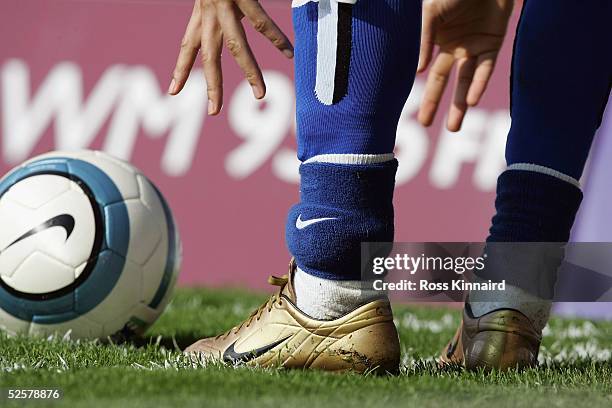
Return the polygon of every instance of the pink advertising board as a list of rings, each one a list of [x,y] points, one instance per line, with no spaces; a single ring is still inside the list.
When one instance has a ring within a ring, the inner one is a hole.
[[[177,219],[184,244],[184,268],[180,280],[184,284],[264,286],[267,274],[283,274],[289,257],[283,240],[286,211],[298,198],[297,160],[295,154],[293,65],[257,35],[248,30],[268,83],[268,95],[262,103],[254,100],[234,61],[225,58],[225,106],[220,117],[206,117],[205,84],[198,66],[181,95],[173,98],[165,96],[182,33],[193,4],[188,0],[54,0],[3,0],[0,4],[0,168],[2,174],[29,157],[51,150],[90,148],[101,149],[135,164],[149,176],[167,197]],[[400,164],[396,197],[397,241],[483,241],[492,212],[496,176],[504,167],[503,148],[509,124],[508,99],[509,71],[512,35],[508,36],[489,90],[479,106],[469,112],[463,130],[455,135],[444,130],[442,114],[431,128],[425,129],[416,123],[415,115],[425,79],[419,76],[398,128],[397,154]],[[274,19],[292,36],[289,1],[261,1]]]

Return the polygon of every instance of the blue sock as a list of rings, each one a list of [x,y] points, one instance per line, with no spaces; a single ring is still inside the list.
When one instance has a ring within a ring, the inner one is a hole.
[[[511,107],[512,125],[508,136],[506,155],[509,170],[499,177],[496,205],[497,214],[494,218],[489,241],[564,242],[568,240],[571,228],[582,197],[577,180],[581,177],[595,133],[600,124],[610,91],[612,76],[612,53],[601,51],[607,49],[609,36],[608,21],[612,14],[612,2],[605,0],[590,1],[587,7],[579,0],[551,1],[537,1],[527,0],[524,4],[514,46],[511,86]]]
[[[582,199],[582,192],[578,186],[554,176],[531,170],[520,170],[512,168],[499,175],[496,202],[496,213],[492,221],[488,242],[567,242],[577,211]]]
[[[609,47],[609,22],[612,17],[612,3],[608,0],[592,0],[587,3],[577,0],[550,1],[536,0],[527,0],[524,4],[515,42],[512,68],[511,91],[511,109],[512,123],[507,142],[506,157],[509,165],[516,163],[531,163],[550,168],[578,180],[581,176],[596,130],[599,126],[609,96],[612,79],[612,53],[604,51]]]
[[[510,169],[500,175],[498,182],[495,214],[487,241],[487,256],[485,269],[478,273],[479,277],[497,282],[503,281],[541,299],[552,299],[557,276],[557,271],[564,257],[564,245],[568,241],[571,228],[582,198],[582,192],[578,186],[555,176],[532,170]],[[498,297],[503,298],[506,294],[500,293]]]
[[[396,131],[400,115],[413,83],[418,59],[422,3],[418,0],[358,0],[355,5],[327,0],[321,0],[294,8],[298,156],[301,161],[301,201],[290,211],[286,227],[287,244],[300,269],[315,276],[336,280],[356,280],[360,278],[360,255],[361,241],[393,241],[393,190],[397,163],[393,158]]]
[[[595,0],[586,5],[578,0],[552,1],[525,0],[515,42],[512,68],[511,91],[511,107],[512,125],[508,137],[506,152],[508,168],[498,179],[496,206],[489,237],[487,268],[478,274],[482,279],[505,280],[509,284],[541,299],[552,299],[558,268],[564,257],[564,244],[568,241],[573,223],[582,199],[579,183],[596,130],[599,126],[609,93],[612,76],[612,55],[601,50],[606,49],[609,36],[607,25],[612,12],[612,3],[606,0]],[[481,313],[504,302],[510,305],[524,303],[521,295],[513,299],[507,294],[500,294],[497,303],[482,308]],[[499,242],[532,243],[525,246],[506,246],[494,244]]]
[[[289,214],[286,233],[289,250],[296,259],[301,270],[313,275],[327,279],[359,280],[361,269],[361,242],[388,242],[393,241],[394,230],[393,207],[392,201],[397,161],[393,160],[385,163],[370,165],[344,165],[325,163],[311,163],[303,164],[300,169],[301,179],[300,203],[293,207]]]

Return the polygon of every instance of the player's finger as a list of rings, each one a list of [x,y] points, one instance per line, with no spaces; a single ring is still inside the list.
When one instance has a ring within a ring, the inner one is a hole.
[[[177,95],[182,89],[186,82],[197,55],[200,45],[201,17],[201,11],[199,1],[195,1],[194,8],[181,43],[180,50],[168,90],[169,95]]]
[[[248,18],[254,29],[263,35],[288,58],[292,58],[294,54],[293,47],[291,43],[287,37],[271,18],[267,14],[258,2],[254,0],[240,0],[237,4],[244,15]]]
[[[476,67],[476,58],[472,57],[470,58],[464,58],[458,61],[457,66],[457,76],[452,103],[450,107],[447,122],[447,129],[452,132],[459,131],[468,107],[467,98],[468,91],[470,88]]]
[[[479,56],[476,62],[476,68],[472,82],[467,95],[467,102],[469,106],[473,106],[477,105],[485,91],[494,69],[497,56],[497,52],[491,52]]]
[[[418,119],[421,124],[425,126],[430,126],[435,116],[443,93],[447,83],[450,72],[454,63],[454,58],[452,54],[445,52],[440,52],[437,56],[429,72],[426,83],[424,94],[418,114]]]
[[[232,2],[218,2],[216,9],[219,22],[223,35],[225,46],[232,55],[244,73],[246,79],[251,85],[255,98],[260,99],[265,96],[265,86],[262,73],[255,59],[251,49],[247,41],[245,33],[236,10]]]
[[[223,101],[222,70],[221,61],[222,43],[223,39],[220,27],[216,16],[214,12],[204,14],[202,34],[202,41],[201,56],[207,89],[208,103],[208,115],[217,115],[221,110]]]
[[[423,4],[422,27],[420,50],[417,72],[422,72],[427,69],[428,66],[431,61],[435,42],[435,26],[436,20],[434,16],[433,5],[432,1],[427,1]]]

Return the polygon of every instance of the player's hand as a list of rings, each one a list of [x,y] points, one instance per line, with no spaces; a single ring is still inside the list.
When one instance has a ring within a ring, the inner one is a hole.
[[[226,47],[238,64],[252,87],[255,98],[260,99],[264,97],[266,90],[262,74],[247,40],[241,20],[245,15],[255,30],[263,35],[288,58],[293,58],[293,47],[287,37],[267,14],[257,0],[195,0],[194,8],[181,44],[180,51],[168,93],[172,95],[178,94],[184,87],[199,50],[200,51],[207,87],[208,101],[208,113],[213,116],[220,112],[223,99],[221,57],[222,47]]]
[[[439,45],[439,51],[432,64],[427,78],[425,91],[418,115],[418,120],[425,126],[431,125],[438,109],[439,103],[453,67],[457,62],[457,73],[454,88],[453,100],[448,115],[447,128],[451,131],[459,131],[468,106],[474,106],[478,103],[486,88],[494,68],[499,51],[502,45],[514,0],[425,0],[423,4],[423,20],[421,44],[418,72],[425,71],[432,61],[434,45]]]

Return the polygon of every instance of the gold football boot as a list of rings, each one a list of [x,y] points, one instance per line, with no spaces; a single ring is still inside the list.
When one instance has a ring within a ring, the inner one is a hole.
[[[292,259],[289,269],[289,274],[282,277],[269,277],[269,283],[279,287],[279,291],[264,304],[256,310],[241,324],[218,336],[199,340],[184,351],[194,358],[227,362],[232,364],[241,363],[263,367],[280,366],[288,368],[317,369],[339,372],[347,371],[358,372],[397,373],[399,369],[400,351],[398,335],[393,319],[391,308],[387,299],[375,300],[359,307],[342,317],[329,321],[316,320],[301,312],[296,306],[292,280],[296,265]]]
[[[524,315],[518,311],[510,309],[500,309],[477,318],[472,315],[470,307],[466,304],[463,314],[463,320],[454,337],[445,348],[439,360],[444,364],[460,364],[469,369],[483,368],[488,370],[492,369],[505,370],[514,368],[519,369],[536,366],[541,339],[541,334],[534,327],[531,321]]]

